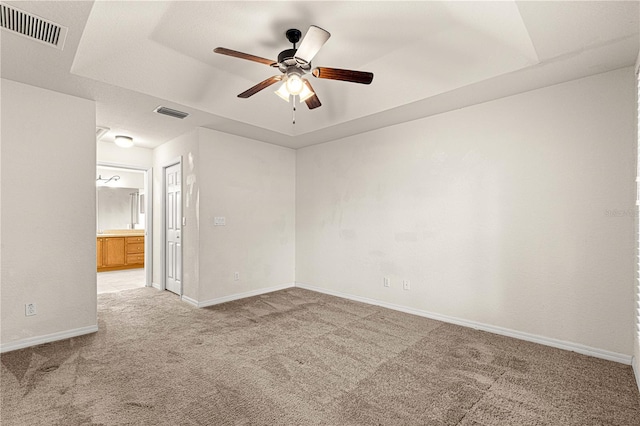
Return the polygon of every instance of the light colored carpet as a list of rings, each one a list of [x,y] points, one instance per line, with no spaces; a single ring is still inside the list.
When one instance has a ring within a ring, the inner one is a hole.
[[[467,425],[640,425],[640,400],[631,368],[624,365],[294,288],[204,309],[195,309],[169,293],[146,288],[99,295],[99,333],[2,354],[1,425]]]

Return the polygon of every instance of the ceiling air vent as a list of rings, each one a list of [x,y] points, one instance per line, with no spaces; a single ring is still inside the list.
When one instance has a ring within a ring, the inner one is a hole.
[[[96,129],[96,139],[98,140],[108,132],[111,129],[107,127],[97,126]]]
[[[62,50],[64,45],[68,29],[57,24],[11,6],[0,3],[0,27],[33,40],[43,43],[56,48]]]
[[[190,115],[189,114],[189,113],[184,112],[165,107],[162,106],[158,106],[154,111],[154,112],[176,118],[183,119]]]

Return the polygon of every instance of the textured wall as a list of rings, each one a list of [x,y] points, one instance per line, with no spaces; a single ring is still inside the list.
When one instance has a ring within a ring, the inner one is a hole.
[[[97,142],[97,163],[107,163],[137,167],[148,169],[153,165],[153,150],[135,146],[130,148],[124,149],[110,142]]]
[[[161,228],[162,166],[178,156],[183,158],[183,211],[188,223],[183,229],[183,294],[198,302],[205,303],[211,300],[256,290],[294,283],[295,269],[295,150],[276,146],[203,128],[199,128],[158,147],[154,151],[154,243],[154,283],[161,284]],[[226,218],[226,226],[214,226],[214,219],[218,215]],[[234,280],[234,272],[240,272],[240,280]]]
[[[640,274],[638,266],[640,266],[640,229],[639,214],[640,210],[636,210],[636,233],[638,246],[636,248],[637,260],[636,265],[636,296],[634,306],[634,311],[636,315],[636,322],[633,327],[634,339],[634,371],[636,374],[636,379],[640,389]],[[638,177],[640,177],[640,153],[638,149],[640,146],[640,61],[640,51],[635,65],[636,75],[637,92],[636,103],[636,124],[637,140],[636,149],[637,167],[636,172]],[[637,191],[636,198],[637,198],[636,205],[640,194],[640,183],[636,183],[636,190]]]
[[[296,243],[296,281],[330,290],[578,344],[631,356],[633,338],[629,325],[633,323],[634,226],[633,221],[635,171],[634,82],[633,69],[627,68],[522,94],[308,148],[297,150]],[[400,280],[411,280],[411,291],[402,291]],[[383,288],[384,276],[391,278],[392,288]]]
[[[153,151],[153,256],[153,283],[161,286],[162,278],[162,266],[161,262],[162,248],[162,225],[163,167],[178,158],[182,158],[182,176],[183,188],[182,203],[183,215],[186,219],[186,226],[183,226],[181,236],[183,247],[183,295],[197,300],[199,281],[198,260],[199,234],[196,220],[198,212],[195,199],[186,195],[187,189],[187,182],[193,180],[196,187],[192,190],[197,193],[197,184],[193,178],[197,174],[198,144],[198,134],[196,129],[160,146]]]
[[[1,214],[2,240],[1,277],[0,290],[2,294],[1,333],[3,345],[62,332],[69,332],[96,325],[96,285],[95,234],[96,224],[95,157],[95,102],[2,79],[1,132],[2,146],[1,187],[2,197]],[[25,303],[36,303],[37,316],[25,317]]]
[[[198,130],[200,136],[199,159],[201,166],[199,170],[200,206],[199,226],[200,230],[200,302],[231,295],[294,283],[295,268],[295,177],[296,155],[294,150],[202,128]],[[213,226],[216,216],[225,216],[227,226]],[[241,273],[238,281],[233,280],[234,271]]]

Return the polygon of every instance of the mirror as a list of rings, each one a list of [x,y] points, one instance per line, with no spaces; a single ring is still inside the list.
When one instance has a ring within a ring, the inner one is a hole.
[[[97,188],[97,232],[101,233],[106,230],[144,229],[144,190],[139,188],[119,188],[103,186]]]
[[[145,224],[144,208],[145,204],[145,195],[144,172],[113,167],[98,164],[96,172],[96,221],[97,233],[101,234],[107,231],[118,230],[145,229]]]

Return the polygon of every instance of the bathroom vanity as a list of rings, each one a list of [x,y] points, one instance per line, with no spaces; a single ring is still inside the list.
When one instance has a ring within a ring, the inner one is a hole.
[[[131,230],[124,230],[121,232],[113,231],[97,235],[97,242],[96,259],[98,272],[138,268],[144,268],[144,233],[139,231]]]

